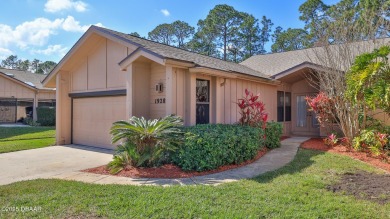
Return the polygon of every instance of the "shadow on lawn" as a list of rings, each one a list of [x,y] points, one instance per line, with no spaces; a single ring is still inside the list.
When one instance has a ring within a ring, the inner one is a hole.
[[[312,158],[319,155],[323,154],[326,152],[312,150],[308,150],[299,148],[297,154],[292,162],[281,168],[274,171],[271,171],[253,178],[249,180],[252,180],[261,183],[267,183],[280,176],[287,174],[291,175],[292,174],[298,173],[305,169],[313,164],[314,164],[314,162]]]
[[[53,127],[0,127],[0,141],[8,141],[7,138],[11,138],[17,136],[27,134],[31,134],[43,132],[52,130],[55,128]],[[27,138],[28,140],[33,139],[38,139],[47,138],[49,137],[43,137],[41,138]],[[24,139],[20,139],[18,140],[22,140]],[[10,140],[13,141],[15,140]]]

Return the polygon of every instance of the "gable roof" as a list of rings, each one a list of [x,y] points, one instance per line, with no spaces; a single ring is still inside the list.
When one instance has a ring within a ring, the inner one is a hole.
[[[91,27],[99,30],[124,40],[127,40],[134,43],[138,46],[155,54],[163,58],[173,59],[183,61],[194,63],[196,66],[203,67],[225,71],[239,73],[269,79],[269,76],[266,75],[259,71],[254,70],[244,65],[232,62],[226,61],[216,58],[189,51],[172,46],[167,45],[159,43],[142,38],[100,27],[94,26]]]
[[[333,45],[326,47],[317,47],[299,50],[259,55],[253,56],[240,63],[241,64],[247,66],[256,70],[260,70],[270,76],[280,75],[280,74],[289,70],[309,63],[316,66],[327,68],[338,68],[337,70],[345,71],[348,66],[334,66],[333,63],[337,63],[337,61],[324,61],[324,59],[337,59],[345,57],[340,53],[346,52],[345,46],[350,46],[347,52],[352,61],[357,56],[365,52],[369,52],[378,47],[385,44],[390,45],[390,38],[383,38],[375,40],[355,42],[347,44],[337,45]],[[324,57],[322,61],[320,57]]]
[[[202,67],[214,70],[219,70],[231,73],[237,73],[252,76],[271,81],[274,81],[268,75],[241,64],[227,61],[193,52],[182,49],[176,47],[163,44],[142,38],[123,33],[105,28],[99,27],[92,25],[58,64],[43,81],[43,84],[47,84],[52,75],[56,73],[71,55],[84,41],[87,35],[93,32],[102,35],[107,35],[125,43],[129,43],[138,47],[138,50],[141,50],[158,57],[162,59],[168,59],[190,63],[197,67]],[[127,58],[132,55],[131,53]]]
[[[26,86],[33,89],[48,90],[53,90],[43,87],[42,81],[47,76],[42,74],[37,74],[27,71],[18,70],[12,69],[0,68],[0,74],[1,74],[6,77],[11,79],[16,80],[22,83]]]

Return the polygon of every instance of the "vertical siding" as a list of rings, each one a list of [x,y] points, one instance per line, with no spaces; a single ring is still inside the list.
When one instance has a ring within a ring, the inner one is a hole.
[[[231,119],[232,117],[231,112],[232,104],[233,106],[231,99],[231,84],[232,80],[228,79],[227,79],[225,84],[224,87],[224,104],[225,114],[224,123],[228,123],[226,124],[232,123]]]
[[[77,65],[73,66],[70,71],[71,77],[71,91],[76,92],[91,91],[102,90],[125,89],[126,87],[126,73],[121,71],[118,63],[124,59],[129,54],[134,51],[137,47],[127,47],[102,37],[94,43],[94,47],[88,48],[84,48],[90,51],[86,53],[76,53],[72,58],[76,60],[79,60]]]
[[[159,99],[167,97],[166,96],[166,87],[165,70],[165,66],[153,63],[151,66],[150,88],[150,118],[154,119],[155,118],[160,118],[165,116],[165,104],[163,103],[155,103],[155,99]],[[159,83],[163,83],[164,88],[162,93],[159,93],[155,91],[155,85]]]
[[[111,88],[122,89],[126,87],[125,85],[126,75],[125,73],[121,71],[119,66],[118,63],[126,57],[128,48],[112,41],[111,40],[107,40],[107,55],[106,53],[107,59],[107,88]]]
[[[273,85],[270,85],[259,82],[255,82],[239,79],[227,79],[225,84],[222,88],[222,93],[218,93],[218,82],[217,85],[217,101],[217,123],[237,123],[240,117],[239,109],[237,105],[238,99],[243,97],[246,89],[256,94],[260,93],[260,100],[264,102],[266,111],[269,115],[269,121],[276,120],[276,95],[277,87]],[[220,106],[221,104],[219,101],[222,101],[222,107]],[[223,120],[218,119],[222,116]],[[219,80],[223,82],[223,78]]]
[[[237,113],[238,109],[237,104],[237,97],[240,95],[237,92],[237,80],[232,80],[230,86],[230,98],[231,108],[230,106],[231,113],[230,111],[231,118],[230,123],[234,123],[238,121]]]
[[[150,81],[151,75],[150,73],[151,69],[149,64],[141,63],[133,63],[132,67],[133,69],[132,76],[133,74],[132,86],[133,84],[132,93],[133,96],[132,101],[132,116],[143,117],[149,120],[150,116]]]
[[[2,76],[0,76],[0,97],[7,98],[12,98],[10,97],[19,98],[34,98],[35,96],[35,91],[24,86],[9,79]]]
[[[106,40],[102,39],[99,43],[97,47],[88,57],[88,69],[87,86],[88,90],[101,90],[106,88],[106,56],[107,58],[106,51]]]
[[[179,69],[175,68],[174,71],[176,74],[176,90],[175,95],[176,93],[176,114],[181,117],[184,118],[185,114],[185,73],[186,73],[184,69]]]
[[[72,91],[86,91],[87,89],[87,77],[88,65],[87,58],[84,58],[83,62],[76,68],[71,72],[72,78]]]

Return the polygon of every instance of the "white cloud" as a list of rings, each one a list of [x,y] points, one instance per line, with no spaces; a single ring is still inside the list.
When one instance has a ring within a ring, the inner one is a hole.
[[[13,28],[10,26],[4,24],[0,24],[0,48],[8,48],[9,45],[15,45],[21,49],[27,49],[31,46],[45,46],[51,36],[57,34],[58,30],[62,30],[70,32],[84,32],[88,29],[90,25],[80,25],[80,22],[76,20],[71,15],[66,18],[59,18],[54,20],[50,20],[46,18],[37,18],[31,21],[27,21]],[[98,26],[104,26],[100,23],[97,23]]]
[[[84,32],[88,29],[90,25],[87,25],[81,26],[79,21],[75,20],[74,17],[70,16],[68,16],[63,22],[62,27],[65,31],[74,32]]]
[[[45,44],[50,36],[54,34],[56,29],[60,28],[62,23],[63,23],[63,19],[56,19],[52,21],[48,19],[44,18],[37,18],[32,21],[27,21],[17,26],[13,29],[9,25],[0,24],[0,47],[5,47],[11,44],[16,44],[19,48],[24,49],[31,45],[37,46],[41,46]]]
[[[170,12],[166,9],[162,9],[161,12],[164,16],[169,16],[170,14]]]
[[[49,45],[46,49],[40,50],[32,50],[31,53],[34,54],[40,54],[50,56],[48,55],[53,55],[64,56],[68,50],[68,48],[58,44],[56,45]]]
[[[5,48],[0,48],[0,60],[3,60],[8,57],[8,56],[13,54],[14,53],[10,50]]]
[[[82,1],[66,0],[48,0],[45,5],[45,9],[43,9],[47,12],[53,13],[65,10],[71,10],[73,9],[77,11],[78,12],[83,12],[87,10],[87,4]]]

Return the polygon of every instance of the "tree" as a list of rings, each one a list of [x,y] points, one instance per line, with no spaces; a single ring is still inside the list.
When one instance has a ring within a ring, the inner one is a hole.
[[[293,29],[289,28],[285,31],[283,31],[279,26],[275,31],[273,35],[274,40],[274,44],[271,47],[272,52],[281,52],[295,50],[301,49],[308,48],[311,44],[308,39],[308,34],[305,30],[301,29]]]
[[[254,16],[246,13],[242,13],[243,21],[241,25],[240,30],[238,34],[240,40],[241,38],[242,42],[242,48],[243,46],[242,57],[244,59],[246,59],[256,54],[262,53],[261,52],[263,48],[261,44],[260,43],[260,29],[258,21]],[[239,44],[241,42],[235,42],[235,44]]]
[[[300,19],[305,22],[305,30],[309,32],[309,40],[318,45],[324,45],[328,43],[332,44],[345,42],[351,39],[358,40],[366,40],[374,37],[383,37],[390,36],[390,0],[342,0],[336,4],[332,5],[326,5],[320,0],[308,0],[300,6],[299,10],[301,14]]]
[[[308,51],[307,58],[312,62],[325,67],[324,69],[312,70],[307,78],[312,85],[317,88],[321,88],[325,95],[331,99],[334,104],[335,110],[334,118],[346,138],[351,141],[359,134],[364,124],[359,119],[364,112],[360,106],[356,104],[346,95],[348,83],[345,76],[345,72],[349,72],[354,62],[357,55],[371,51],[374,41],[377,46],[384,42],[376,40],[380,37],[384,30],[389,31],[387,20],[389,18],[382,18],[384,13],[388,13],[388,8],[379,7],[376,3],[380,2],[385,3],[389,1],[374,0],[376,7],[371,7],[372,4],[365,0],[343,0],[335,5],[330,6],[326,13],[329,18],[325,20],[325,24],[326,30],[321,32],[324,45]],[[364,40],[366,41],[355,42],[358,40]],[[365,10],[368,14],[362,14]]]
[[[322,40],[324,39],[320,39],[324,36],[324,30],[325,32],[327,27],[328,21],[327,11],[329,8],[329,6],[325,4],[320,0],[307,0],[306,2],[302,4],[299,8],[301,15],[299,19],[305,22],[305,30],[308,31],[309,35],[308,36],[309,40],[317,42]]]
[[[188,49],[191,51],[199,53],[205,55],[219,58],[219,52],[218,52],[216,44],[215,45],[216,35],[206,28],[204,20],[199,20],[197,26],[198,24],[198,29],[194,36],[190,41],[188,44]]]
[[[41,73],[46,74],[50,73],[53,68],[57,65],[57,63],[52,61],[46,61],[44,62],[39,64],[39,69],[37,73]]]
[[[137,32],[133,32],[131,33],[128,34],[136,37],[141,37],[139,33]]]
[[[272,21],[265,16],[263,16],[261,21],[262,27],[260,31],[260,37],[259,41],[261,49],[260,52],[260,54],[264,54],[266,52],[265,48],[265,44],[270,41],[271,33],[273,24]]]
[[[271,36],[272,42],[275,42],[279,36],[283,31],[283,28],[281,26],[277,26],[274,31],[272,35]]]
[[[151,40],[168,45],[172,45],[175,43],[174,34],[174,30],[171,24],[164,23],[159,25],[150,32],[148,34],[148,38]]]
[[[41,61],[37,59],[34,59],[31,63],[31,71],[35,73],[43,74],[43,72],[40,68],[39,66],[40,66]]]
[[[195,28],[191,26],[187,23],[183,21],[177,20],[171,24],[173,30],[173,34],[176,39],[174,40],[177,42],[177,46],[180,48],[185,48],[186,46],[186,40],[193,37],[193,36],[195,32]]]
[[[380,108],[390,116],[390,67],[388,57],[390,53],[390,46],[384,46],[369,53],[365,53],[356,57],[354,64],[352,66],[346,75],[346,82],[347,86],[346,93],[346,97],[353,103],[363,110],[363,119],[362,128],[365,129],[366,123],[366,119],[368,111],[373,111]]]
[[[390,32],[390,0],[343,0],[338,3],[328,8],[327,13],[331,21],[328,29],[329,35],[332,35],[332,40],[338,43],[344,42],[350,39],[356,40],[364,40],[389,36]],[[346,36],[348,32],[349,37],[347,39]]]
[[[15,55],[11,55],[9,56],[4,60],[2,60],[1,65],[1,67],[12,69],[17,69],[18,65],[18,57]]]
[[[30,62],[27,58],[26,60],[18,60],[18,69],[21,70],[25,71],[29,70],[30,66]]]
[[[238,34],[239,28],[243,20],[241,14],[237,11],[231,6],[224,4],[222,5],[216,5],[209,13],[204,21],[204,26],[205,26],[204,30],[212,32],[214,36],[219,40],[215,42],[220,49],[221,47],[223,60],[227,60],[228,52],[228,45],[237,47],[233,44],[233,40]]]

